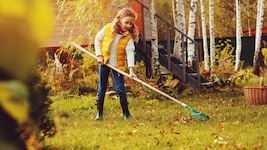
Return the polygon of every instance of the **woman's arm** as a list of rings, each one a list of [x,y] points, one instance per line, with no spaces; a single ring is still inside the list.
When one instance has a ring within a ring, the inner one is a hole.
[[[101,44],[101,42],[104,36],[105,31],[105,27],[103,27],[96,35],[94,42],[94,46],[96,54],[96,56],[102,55]]]
[[[101,46],[101,42],[104,36],[105,28],[104,26],[97,34],[94,41],[94,46],[97,58],[98,63],[103,64],[104,62],[104,60],[102,54]]]
[[[137,76],[134,74],[134,69],[133,69],[135,64],[134,53],[135,47],[133,39],[130,39],[127,44],[126,49],[127,60],[129,71],[129,73],[131,77],[132,78]]]

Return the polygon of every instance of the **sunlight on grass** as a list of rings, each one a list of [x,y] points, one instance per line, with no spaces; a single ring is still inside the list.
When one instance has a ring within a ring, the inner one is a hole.
[[[193,120],[189,111],[178,104],[170,100],[148,100],[129,97],[129,108],[132,115],[132,120],[123,120],[119,99],[107,97],[104,106],[104,121],[94,121],[95,113],[95,96],[90,95],[86,96],[64,96],[60,95],[53,97],[54,102],[53,107],[56,116],[57,132],[56,136],[45,140],[47,147],[53,147],[59,149],[148,149],[154,150],[161,149],[263,149],[267,147],[267,140],[266,136],[267,132],[266,115],[267,110],[266,106],[250,106],[245,104],[243,93],[213,93],[205,94],[201,93],[193,96],[181,96],[180,100],[186,103],[195,109],[210,116],[210,121],[199,121]]]

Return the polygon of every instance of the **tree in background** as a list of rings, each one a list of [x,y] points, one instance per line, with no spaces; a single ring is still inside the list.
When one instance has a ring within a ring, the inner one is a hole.
[[[244,5],[246,5],[245,8],[245,9],[247,13],[247,24],[248,36],[251,36],[251,9],[252,5],[251,4],[251,0],[248,0],[247,4]]]
[[[191,7],[189,15],[188,32],[188,37],[192,38],[190,39],[195,39],[195,34],[196,20],[197,4],[197,0],[191,0],[191,4],[190,8]],[[188,60],[189,66],[193,66],[193,63],[197,63],[195,61],[195,47],[194,43],[190,40],[188,44],[188,49],[187,47],[188,53]]]
[[[179,23],[179,15],[177,14],[179,14],[178,10],[179,12],[178,6],[179,8],[178,0],[172,0],[172,10],[173,16],[174,26],[178,29],[180,30],[178,25]],[[180,58],[180,49],[181,49],[180,45],[181,41],[179,40],[181,40],[179,35],[180,35],[178,31],[175,31],[174,43],[173,52],[174,56],[178,58]]]
[[[152,32],[151,47],[152,59],[151,57],[152,70],[158,70],[159,66],[159,62],[158,60],[159,56],[158,51],[158,39],[157,24],[157,20],[155,16],[156,13],[155,10],[154,0],[152,0],[151,3],[151,14],[150,12],[151,18],[150,16],[151,20],[151,28]]]
[[[214,10],[216,10],[214,13],[214,19],[215,17],[214,23],[215,33],[215,37],[232,37],[236,36],[236,23],[235,18],[236,14],[235,5],[235,1],[214,0],[213,0],[214,6]],[[251,30],[255,28],[256,24],[250,20],[256,20],[257,1],[246,0],[242,0],[241,2],[240,0],[240,8],[241,14],[240,12],[241,20],[241,26],[244,27],[244,30]]]
[[[242,47],[241,35],[242,29],[241,25],[240,4],[240,0],[236,0],[236,52],[235,59],[236,57],[235,62],[235,71],[239,71],[240,67],[240,59]]]
[[[202,36],[203,42],[204,58],[204,62],[205,70],[208,71],[210,70],[209,59],[208,45],[207,40],[206,22],[206,18],[204,4],[203,0],[200,0],[201,10],[202,27]]]
[[[214,26],[214,11],[213,0],[209,0],[209,23],[210,27],[209,25],[210,31],[210,64],[211,70],[213,70],[215,63],[215,40],[214,29],[215,31]]]
[[[93,43],[93,40],[97,31],[101,29],[106,23],[112,21],[113,17],[117,11],[118,10],[114,8],[120,8],[124,6],[128,3],[128,0],[96,0],[98,1],[92,0],[84,0],[74,1],[58,0],[59,9],[58,16],[65,16],[65,19],[63,31],[68,29],[69,31],[70,29],[70,40],[75,40],[76,42],[80,44],[89,43],[89,45]],[[79,29],[76,31],[77,37],[74,37],[72,33],[75,29]]]
[[[185,25],[186,27],[185,18],[184,1],[185,0],[172,0],[173,18],[174,22],[174,26],[181,31],[181,32],[186,33]],[[184,56],[182,56],[183,52],[182,43],[183,41],[181,33],[180,33],[177,31],[175,31],[174,43],[174,47],[173,51],[174,55],[175,56],[180,59]]]
[[[257,18],[256,27],[256,34],[255,45],[255,49],[253,63],[253,72],[254,74],[259,76],[260,74],[260,62],[259,58],[261,49],[261,41],[262,33],[262,29],[264,18],[264,12],[265,0],[258,0]]]

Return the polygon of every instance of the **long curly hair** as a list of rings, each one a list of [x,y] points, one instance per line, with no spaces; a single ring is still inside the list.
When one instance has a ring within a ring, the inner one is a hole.
[[[112,22],[113,26],[115,32],[119,33],[121,30],[119,23],[120,19],[124,17],[129,16],[135,18],[136,21],[137,17],[137,14],[133,9],[129,8],[124,8],[122,9],[118,12],[116,16],[113,20]],[[129,31],[129,32],[131,35],[134,41],[137,42],[139,38],[139,32],[137,28],[136,24],[133,24],[132,28]]]

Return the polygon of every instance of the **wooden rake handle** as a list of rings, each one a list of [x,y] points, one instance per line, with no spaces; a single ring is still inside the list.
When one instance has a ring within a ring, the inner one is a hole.
[[[172,100],[180,104],[180,105],[184,107],[188,106],[184,103],[165,93],[156,88],[141,80],[135,77],[133,79],[137,82],[138,82],[152,90]],[[72,42],[72,45],[79,49],[81,51],[87,54],[96,59],[98,58],[92,53],[87,50],[74,42]],[[114,67],[109,64],[105,64],[105,65],[121,74],[130,78],[131,78],[130,74],[129,74]]]

